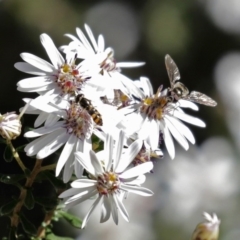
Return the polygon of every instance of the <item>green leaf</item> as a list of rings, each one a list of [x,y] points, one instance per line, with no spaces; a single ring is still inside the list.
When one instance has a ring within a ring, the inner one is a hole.
[[[75,240],[73,238],[65,237],[56,236],[55,234],[51,233],[46,236],[46,240]]]
[[[28,189],[26,195],[24,203],[24,206],[29,210],[33,209],[34,207],[35,202],[34,199],[32,192],[30,189]]]
[[[0,181],[6,184],[13,184],[13,185],[19,181],[25,178],[25,175],[23,174],[7,175],[1,174],[0,177]]]
[[[11,149],[9,145],[6,145],[4,152],[4,155],[3,156],[5,161],[7,162],[11,162],[13,159],[13,155]]]
[[[37,230],[35,226],[21,213],[20,216],[20,221],[25,232],[25,233],[35,235],[37,232]]]
[[[35,202],[44,207],[49,209],[53,209],[58,203],[58,199],[52,198],[36,197],[35,198]]]
[[[64,189],[66,186],[65,182],[64,184],[62,180],[56,177],[55,176],[51,171],[44,171],[40,173],[40,177],[44,178],[50,181],[53,186],[58,189]]]
[[[27,144],[24,144],[24,145],[17,147],[16,150],[18,152],[25,152],[24,149]]]
[[[82,222],[82,220],[81,220],[77,217],[73,215],[62,210],[58,212],[59,216],[61,216],[73,226],[77,228],[81,228]]]
[[[18,200],[13,200],[4,205],[0,208],[0,214],[1,216],[4,215],[10,214],[13,210],[17,204],[18,202]]]
[[[16,228],[11,228],[9,232],[8,237],[7,239],[10,240],[16,240],[17,239],[16,234]]]
[[[7,144],[5,139],[1,138],[0,139],[0,144]]]

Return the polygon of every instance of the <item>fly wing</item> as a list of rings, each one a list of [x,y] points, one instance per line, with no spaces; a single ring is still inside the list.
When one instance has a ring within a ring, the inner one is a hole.
[[[174,84],[174,83],[180,79],[180,74],[179,70],[177,66],[173,60],[170,56],[170,55],[167,54],[165,57],[165,63],[166,67],[170,82],[172,89]]]
[[[194,91],[192,91],[185,99],[201,104],[208,106],[215,107],[217,104],[217,102],[208,96],[200,92]]]

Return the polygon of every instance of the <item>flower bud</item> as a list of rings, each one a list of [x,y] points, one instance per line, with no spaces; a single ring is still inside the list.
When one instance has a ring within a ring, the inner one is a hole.
[[[214,212],[212,216],[204,211],[203,215],[206,220],[206,221],[197,225],[196,228],[193,233],[191,240],[218,240],[219,232],[219,226],[221,221],[220,220]]]

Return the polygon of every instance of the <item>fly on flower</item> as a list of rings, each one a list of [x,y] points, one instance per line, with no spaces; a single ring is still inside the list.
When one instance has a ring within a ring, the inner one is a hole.
[[[169,95],[172,97],[172,101],[174,102],[180,99],[183,99],[187,100],[201,104],[208,106],[215,107],[218,103],[208,96],[200,92],[195,91],[189,92],[188,88],[182,83],[177,80],[180,80],[180,75],[179,70],[177,66],[171,57],[167,54],[165,57],[165,63],[169,78],[171,87],[168,90]]]
[[[102,117],[101,115],[95,107],[94,107],[89,99],[85,98],[83,94],[79,94],[76,98],[76,102],[80,104],[80,106],[84,108],[89,114],[92,118],[95,123],[100,126],[104,125],[103,124]]]

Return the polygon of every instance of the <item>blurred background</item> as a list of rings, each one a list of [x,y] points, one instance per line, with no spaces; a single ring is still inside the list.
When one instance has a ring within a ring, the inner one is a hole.
[[[34,95],[16,92],[16,83],[27,76],[13,68],[14,63],[21,61],[19,54],[23,52],[29,52],[47,60],[47,56],[38,38],[41,33],[46,33],[50,35],[57,46],[68,44],[69,38],[62,36],[66,33],[75,34],[76,26],[82,29],[85,22],[92,28],[95,37],[103,33],[107,46],[113,47],[117,61],[145,61],[146,65],[140,68],[123,70],[123,73],[133,79],[137,79],[141,76],[146,76],[150,78],[156,90],[159,85],[170,86],[165,67],[164,60],[165,54],[169,53],[179,67],[182,81],[191,90],[202,92],[210,96],[218,102],[218,106],[214,108],[200,106],[200,113],[190,112],[205,121],[208,126],[204,129],[200,129],[190,126],[196,138],[197,143],[186,152],[177,146],[175,161],[170,160],[166,152],[164,159],[156,161],[154,173],[148,176],[145,186],[153,190],[156,194],[150,198],[130,196],[125,203],[130,215],[130,223],[125,223],[122,218],[117,228],[110,221],[104,224],[99,224],[100,210],[91,218],[87,228],[82,231],[77,231],[62,222],[55,225],[55,232],[59,234],[66,234],[76,239],[100,239],[109,240],[114,238],[128,240],[132,239],[145,240],[183,240],[190,239],[191,234],[195,227],[202,219],[202,211],[215,212],[222,221],[220,235],[220,240],[233,240],[240,239],[240,167],[239,163],[240,133],[239,125],[240,117],[240,0],[186,0],[182,1],[174,0],[118,0],[107,1],[101,0],[78,1],[74,0],[44,0],[38,1],[0,0],[0,59],[1,65],[0,112],[16,111],[23,105],[22,98]],[[90,206],[91,202],[76,206],[72,211],[82,217],[86,214],[86,207]],[[0,171],[4,173],[7,165],[0,161]],[[1,190],[0,198],[4,196],[4,186]]]

